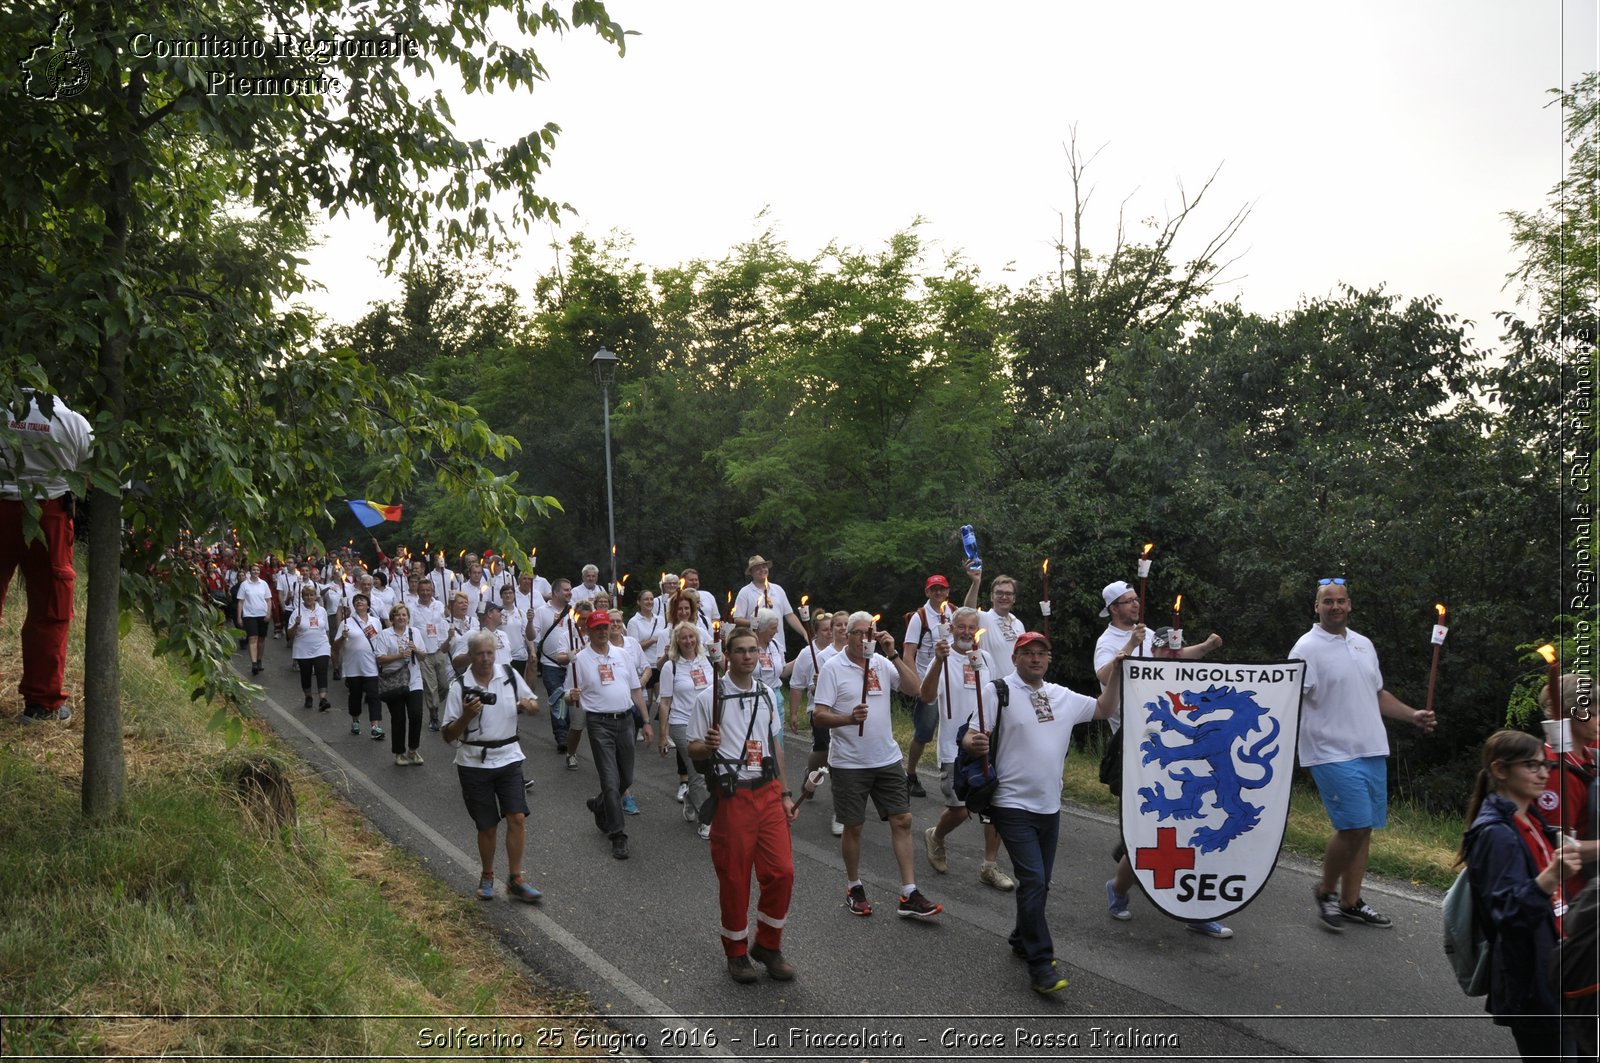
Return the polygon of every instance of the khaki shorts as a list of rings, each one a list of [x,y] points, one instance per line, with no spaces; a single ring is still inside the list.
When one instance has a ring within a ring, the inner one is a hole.
[[[865,822],[866,800],[870,795],[882,821],[892,816],[910,812],[911,806],[906,776],[902,763],[897,761],[884,767],[868,769],[832,768],[830,777],[835,817],[845,827],[860,826]]]

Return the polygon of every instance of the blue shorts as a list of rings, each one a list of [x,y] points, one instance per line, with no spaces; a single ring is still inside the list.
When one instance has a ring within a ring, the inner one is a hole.
[[[931,742],[937,732],[938,720],[938,707],[936,702],[927,702],[917,699],[913,708],[913,740],[922,743]]]
[[[1348,830],[1385,827],[1387,810],[1386,757],[1373,756],[1355,760],[1318,765],[1309,768],[1335,830]]]

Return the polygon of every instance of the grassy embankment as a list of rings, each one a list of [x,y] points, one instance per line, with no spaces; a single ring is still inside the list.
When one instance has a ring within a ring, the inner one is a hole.
[[[1370,872],[1412,883],[1446,890],[1457,876],[1453,863],[1464,825],[1460,818],[1440,816],[1406,800],[1390,800],[1387,829],[1374,832],[1369,865]],[[1310,778],[1297,775],[1283,844],[1286,851],[1319,861],[1332,830]],[[1063,781],[1063,799],[1115,816],[1119,805],[1098,778],[1100,748],[1092,741],[1086,750],[1074,750],[1067,758]],[[904,748],[911,739],[910,712],[896,711],[894,723],[895,735]],[[925,753],[923,767],[932,766]]]
[[[22,591],[15,587],[0,632],[0,892],[6,911],[0,925],[0,1055],[124,1055],[171,1053],[213,1058],[266,1053],[323,1058],[417,1053],[420,1030],[455,1025],[444,1017],[545,1014],[588,1009],[570,995],[529,985],[470,902],[438,882],[362,820],[358,813],[257,727],[233,751],[204,729],[211,709],[191,702],[180,676],[165,660],[152,660],[150,633],[138,626],[122,641],[122,679],[128,785],[125,817],[104,826],[88,826],[80,816],[82,709],[70,723],[24,723],[15,689]],[[461,1018],[475,1032],[520,1032],[533,1045],[538,1020]],[[81,644],[75,624],[67,688],[81,690]]]

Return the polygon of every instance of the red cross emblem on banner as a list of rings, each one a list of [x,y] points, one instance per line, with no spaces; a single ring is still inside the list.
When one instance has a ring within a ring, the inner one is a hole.
[[[1191,847],[1179,847],[1176,842],[1176,827],[1159,827],[1157,831],[1157,845],[1153,847],[1139,847],[1136,852],[1135,866],[1139,869],[1154,872],[1154,886],[1159,889],[1170,889],[1174,887],[1176,870],[1192,870],[1195,865],[1195,850]]]

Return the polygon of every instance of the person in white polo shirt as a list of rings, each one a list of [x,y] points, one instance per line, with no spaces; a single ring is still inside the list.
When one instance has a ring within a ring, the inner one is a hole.
[[[1435,713],[1407,706],[1385,689],[1377,656],[1372,642],[1347,626],[1352,604],[1344,578],[1320,579],[1314,606],[1319,621],[1295,643],[1289,657],[1306,661],[1297,756],[1302,766],[1311,771],[1335,832],[1325,847],[1321,881],[1314,888],[1318,917],[1323,928],[1339,933],[1346,923],[1389,929],[1393,922],[1363,901],[1361,891],[1373,829],[1386,826],[1386,761],[1390,751],[1383,717],[1406,720],[1427,734],[1435,727]]]
[[[653,730],[647,717],[638,675],[625,651],[610,644],[611,620],[608,611],[593,610],[585,624],[590,643],[574,656],[569,671],[567,697],[581,705],[600,784],[600,793],[586,802],[598,828],[610,838],[613,857],[622,861],[630,856],[621,797],[633,784],[635,754],[633,737],[635,721],[639,719],[646,744],[653,738]]]
[[[927,899],[915,884],[910,802],[901,755],[891,727],[891,686],[913,696],[921,689],[918,676],[895,647],[892,635],[886,631],[873,632],[873,616],[861,610],[850,615],[846,649],[822,665],[815,696],[814,723],[832,729],[829,755],[835,818],[844,826],[840,847],[847,880],[847,904],[852,914],[865,917],[873,913],[860,876],[860,841],[869,795],[881,819],[889,821],[892,845],[902,884],[897,914],[904,918],[933,919],[943,908]]]
[[[1006,702],[991,725],[995,748],[991,749],[991,734],[972,727],[961,742],[973,754],[990,755],[998,782],[988,812],[1011,859],[1016,879],[1016,921],[1008,939],[1012,951],[1027,962],[1032,989],[1044,995],[1066,988],[1067,980],[1061,975],[1046,918],[1046,905],[1060,831],[1061,779],[1074,725],[1094,719],[1106,719],[1119,708],[1121,672],[1114,666],[1105,689],[1094,699],[1043,679],[1050,665],[1050,642],[1042,633],[1028,632],[1019,636],[1014,649],[1014,673],[1005,679]],[[1114,664],[1129,654],[1119,649]]]

